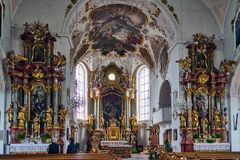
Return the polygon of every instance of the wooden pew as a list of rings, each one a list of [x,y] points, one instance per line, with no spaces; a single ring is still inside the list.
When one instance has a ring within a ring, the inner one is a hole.
[[[240,160],[240,152],[183,152],[181,153],[163,153],[165,160],[166,154],[167,154],[167,158],[170,160],[180,160],[178,159],[187,160],[205,160]]]
[[[80,159],[83,160],[110,160],[114,158],[110,154],[106,153],[79,153],[77,154],[24,154],[0,155],[0,159],[3,160],[44,160],[76,160]]]

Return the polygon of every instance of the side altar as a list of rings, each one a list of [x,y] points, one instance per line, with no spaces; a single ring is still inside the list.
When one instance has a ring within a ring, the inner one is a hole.
[[[184,59],[180,59],[178,62],[181,68],[181,85],[183,92],[182,105],[180,107],[180,113],[174,112],[175,116],[178,115],[180,119],[180,127],[182,139],[181,146],[182,152],[201,151],[205,148],[209,150],[230,151],[230,146],[228,142],[228,111],[225,105],[225,87],[228,82],[228,80],[233,69],[234,61],[228,60],[223,60],[217,69],[214,65],[214,51],[216,48],[216,44],[214,43],[215,37],[209,37],[202,33],[193,35],[193,42],[186,47],[188,50],[188,56]]]
[[[11,103],[7,111],[10,131],[11,139],[10,144],[17,144],[27,139],[46,141],[46,139],[50,139],[53,137],[58,139],[58,143],[63,149],[64,142],[62,138],[65,134],[65,121],[68,108],[63,106],[61,102],[61,82],[64,81],[64,76],[62,72],[62,68],[66,63],[66,57],[59,52],[54,56],[54,43],[56,39],[49,31],[48,24],[44,25],[39,22],[35,23],[31,24],[26,23],[24,32],[21,36],[23,43],[23,54],[16,54],[12,51],[8,52],[7,59],[8,71],[11,81]]]

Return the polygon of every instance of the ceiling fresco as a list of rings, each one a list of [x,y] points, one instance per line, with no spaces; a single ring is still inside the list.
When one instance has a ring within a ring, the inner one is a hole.
[[[90,14],[91,25],[92,27],[89,33],[89,39],[92,43],[92,48],[96,50],[100,50],[103,55],[108,55],[111,51],[115,51],[119,56],[124,56],[127,51],[133,52],[137,51],[136,50],[135,46],[143,43],[143,36],[141,33],[142,26],[147,23],[147,18],[139,9],[125,5],[117,4],[105,6],[93,10]]]
[[[77,63],[78,59],[85,60],[90,56],[102,56],[105,60],[111,60],[108,62],[116,62],[118,58],[125,59],[135,59],[135,61],[141,61],[150,68],[153,68],[157,66],[160,60],[161,51],[156,50],[162,50],[167,43],[168,47],[176,41],[176,35],[170,20],[158,5],[150,1],[133,0],[128,2],[115,0],[114,4],[108,3],[105,1],[99,0],[97,4],[95,1],[87,1],[83,6],[83,2],[79,2],[78,6],[82,6],[82,8],[77,10],[75,16],[72,17],[69,24],[69,30],[72,34],[73,47],[72,51],[73,63]],[[166,61],[166,66],[168,65],[168,61]],[[155,39],[157,35],[158,39]]]

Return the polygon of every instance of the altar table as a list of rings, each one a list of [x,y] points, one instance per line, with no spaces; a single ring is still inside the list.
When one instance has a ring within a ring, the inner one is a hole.
[[[116,156],[124,158],[128,158],[131,157],[130,149],[132,148],[132,145],[129,145],[128,141],[109,141],[103,140],[102,142],[101,140],[101,145],[102,149],[106,149],[110,151],[110,153]]]
[[[194,151],[230,151],[230,143],[194,143],[193,145]]]
[[[36,153],[46,153],[48,152],[48,148],[49,144],[32,144],[28,143],[30,144],[10,144],[9,149],[9,154],[27,153],[35,154]]]

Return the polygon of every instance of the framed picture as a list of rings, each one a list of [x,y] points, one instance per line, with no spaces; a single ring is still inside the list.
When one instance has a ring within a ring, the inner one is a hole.
[[[235,42],[235,48],[238,52],[239,49],[240,39],[240,13],[239,15],[240,10],[238,10],[234,24],[234,32],[235,36],[234,34]]]
[[[173,140],[176,141],[178,140],[178,133],[177,129],[174,129],[173,132]]]

